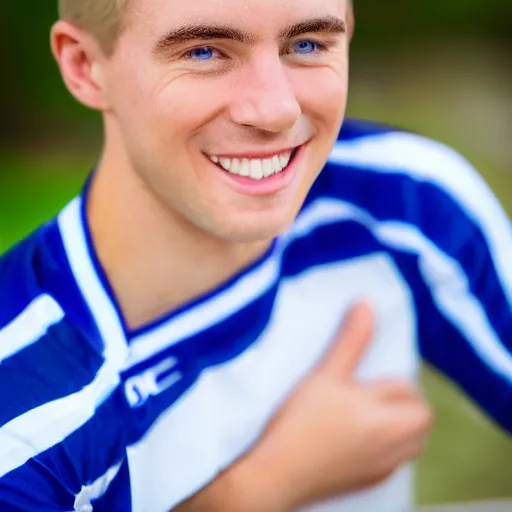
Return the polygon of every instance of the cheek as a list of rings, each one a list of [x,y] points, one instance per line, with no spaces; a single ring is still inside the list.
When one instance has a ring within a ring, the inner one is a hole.
[[[196,85],[186,84],[183,79],[180,83],[176,82],[170,86],[165,88],[154,97],[154,102],[156,114],[163,122],[167,123],[172,131],[177,131],[183,134],[189,134],[199,129],[215,117],[220,110],[221,103],[213,87],[208,87],[204,84],[201,88]]]
[[[224,77],[206,76],[202,77],[185,70],[173,69],[167,73],[163,73],[152,82],[148,87],[156,115],[165,120],[180,132],[198,129],[217,117],[227,106],[231,98],[229,84]]]
[[[321,68],[313,71],[309,71],[310,76],[297,76],[294,85],[295,90],[304,114],[322,125],[330,129],[336,124],[340,123],[345,111],[348,92],[348,73],[341,73],[331,68]]]

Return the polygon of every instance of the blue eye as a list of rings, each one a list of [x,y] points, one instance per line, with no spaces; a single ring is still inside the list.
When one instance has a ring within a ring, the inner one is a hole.
[[[194,60],[206,61],[212,59],[214,56],[214,51],[212,48],[208,47],[201,47],[203,48],[198,48],[190,51],[189,53],[189,57]]]
[[[294,45],[296,52],[300,54],[309,54],[317,52],[320,48],[319,44],[312,41],[305,40],[299,42]]]

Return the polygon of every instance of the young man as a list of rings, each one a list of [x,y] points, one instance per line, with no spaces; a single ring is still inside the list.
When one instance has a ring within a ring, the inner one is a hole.
[[[457,382],[504,428],[511,429],[510,401],[512,322],[512,237],[509,221],[489,190],[467,163],[450,149],[415,135],[343,119],[347,93],[349,41],[353,26],[351,6],[344,0],[81,0],[60,0],[61,18],[52,31],[52,47],[67,87],[80,102],[103,113],[106,140],[98,166],[80,198],[0,259],[0,508],[1,512],[70,511],[166,512],[170,510],[269,512],[300,510],[406,512],[412,505],[411,461],[421,452],[432,421],[429,407],[415,391],[419,353]]]

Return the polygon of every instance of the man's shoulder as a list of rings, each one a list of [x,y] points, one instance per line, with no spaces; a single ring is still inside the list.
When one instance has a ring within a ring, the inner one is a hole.
[[[474,169],[464,157],[452,147],[444,143],[404,129],[372,122],[348,119],[344,124],[329,159],[329,164],[334,167],[339,166],[354,167],[392,175],[400,174],[418,179],[435,180],[440,184],[449,180],[444,179],[446,169],[449,168],[460,178],[464,176],[468,179],[473,179],[476,173]],[[453,179],[449,182],[453,185],[457,180]]]
[[[420,204],[424,203],[434,190],[448,201],[455,202],[464,208],[472,204],[484,204],[489,201],[494,201],[494,197],[485,182],[473,166],[458,151],[446,144],[415,133],[393,127],[350,119],[345,122],[338,139],[330,155],[325,169],[320,177],[318,193],[332,195],[332,191],[336,191],[340,199],[353,200],[364,203],[390,203],[398,201]],[[424,208],[435,208],[430,200]]]
[[[42,259],[45,252],[45,232],[49,227],[46,225],[39,228],[15,245],[0,257],[0,329],[5,327],[26,310],[28,306],[44,294],[44,285],[42,281],[41,271]]]
[[[37,438],[34,445],[50,447],[45,440],[59,436],[59,419],[67,419],[83,406],[77,394],[96,378],[104,361],[100,344],[93,336],[94,325],[79,302],[75,300],[79,293],[67,276],[69,270],[62,250],[57,218],[36,230],[0,257],[0,431],[8,424],[9,435],[5,436],[5,446],[0,447],[0,476],[24,463],[25,459],[23,454],[31,452],[23,443],[24,437],[18,433],[29,427]]]
[[[455,251],[477,231],[481,231],[488,235],[492,230],[493,218],[499,217],[502,230],[509,229],[507,220],[494,194],[475,168],[455,149],[445,144],[415,133],[371,123],[347,120],[326,164],[305,205],[318,201],[334,203],[361,221],[376,226],[388,222],[397,223],[422,233]]]
[[[338,142],[344,142],[356,140],[366,137],[377,136],[392,133],[403,132],[403,129],[393,125],[380,122],[354,118],[346,118],[343,123],[338,136]]]

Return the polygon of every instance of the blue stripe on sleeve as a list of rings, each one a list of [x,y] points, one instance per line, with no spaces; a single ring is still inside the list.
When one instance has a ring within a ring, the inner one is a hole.
[[[374,136],[381,135],[387,133],[401,131],[400,129],[389,125],[376,123],[374,122],[356,119],[346,118],[343,123],[341,130],[338,136],[338,140],[348,141],[363,137]]]
[[[2,392],[0,399],[0,427],[15,418],[43,404],[75,393],[91,382],[94,378],[103,361],[97,353],[93,351],[89,345],[76,330],[64,321],[50,328],[45,336],[0,364],[0,388]]]
[[[512,307],[507,300],[501,280],[493,260],[492,249],[488,246],[480,228],[447,193],[434,184],[417,180],[404,174],[375,173],[357,168],[339,168],[337,178],[323,185],[326,193],[335,197],[343,196],[350,202],[366,210],[375,218],[382,221],[396,220],[415,226],[444,253],[457,259],[468,277],[472,292],[482,304],[492,326],[507,346],[512,350]],[[328,176],[336,175],[336,171]],[[367,174],[371,173],[371,180]]]
[[[441,314],[432,297],[431,291],[425,283],[418,267],[418,257],[393,251],[393,256],[402,274],[410,285],[418,312],[418,337],[421,354],[426,361],[439,369],[470,397],[503,428],[512,433],[512,387],[508,381],[483,363],[482,359],[477,355],[472,346],[456,327]]]
[[[122,466],[112,482],[103,489],[101,479],[114,464],[124,461],[126,454],[126,439],[130,429],[129,413],[123,391],[119,388],[111,397],[98,408],[95,414],[89,421],[58,444],[29,460],[23,465],[0,478],[0,511],[5,512],[39,512],[43,510],[50,512],[66,512],[74,510],[75,501],[82,491],[96,482],[91,491],[97,494],[98,506],[104,505],[103,511],[110,504],[112,510],[130,510],[130,508],[113,508],[111,501],[115,493],[114,503],[129,504],[130,484],[126,465]],[[101,509],[94,504],[94,512]]]

